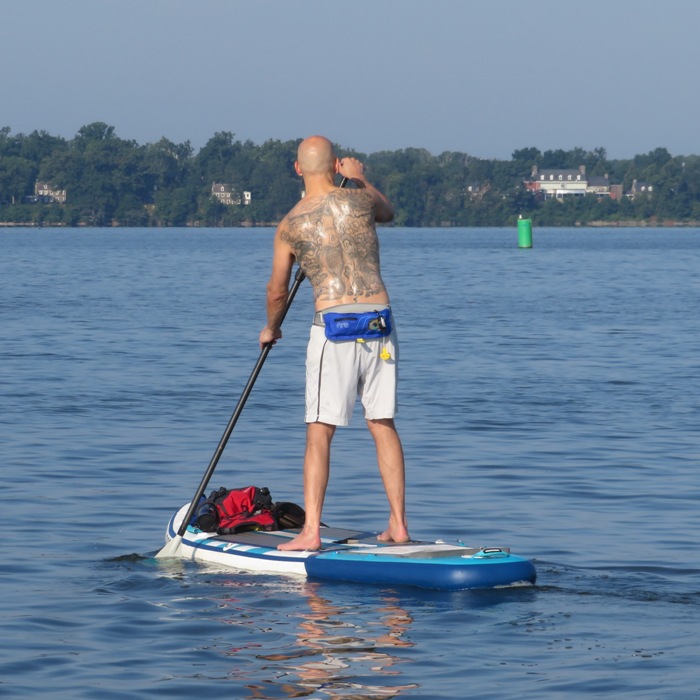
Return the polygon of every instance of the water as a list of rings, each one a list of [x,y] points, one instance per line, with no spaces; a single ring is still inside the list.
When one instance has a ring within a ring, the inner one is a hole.
[[[472,545],[506,545],[535,561],[540,579],[535,587],[453,593],[280,579],[154,559],[169,515],[195,490],[258,356],[257,338],[263,319],[272,230],[8,230],[0,233],[0,422],[3,479],[0,698],[63,698],[205,697],[210,698],[693,698],[700,693],[698,634],[700,611],[698,432],[700,401],[700,233],[696,230],[536,230],[533,250],[518,250],[516,230],[383,230],[383,263],[402,340],[400,428],[407,457],[411,533],[417,538],[461,539]],[[303,357],[312,300],[305,284],[285,324],[285,337],[270,355],[212,481],[212,486],[269,486],[276,500],[302,501],[300,465],[303,448]],[[385,507],[370,444],[358,410],[352,427],[337,433],[325,520],[332,524],[379,530],[385,525]]]

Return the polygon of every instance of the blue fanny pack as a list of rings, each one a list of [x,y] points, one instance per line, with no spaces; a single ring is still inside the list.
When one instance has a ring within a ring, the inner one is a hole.
[[[379,310],[359,313],[347,312],[324,312],[323,317],[325,328],[325,335],[327,339],[336,341],[351,340],[366,340],[384,337],[391,333],[391,312],[389,308]]]

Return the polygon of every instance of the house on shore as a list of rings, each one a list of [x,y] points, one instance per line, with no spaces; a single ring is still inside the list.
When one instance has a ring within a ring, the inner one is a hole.
[[[65,204],[67,200],[66,189],[61,189],[50,183],[45,181],[36,181],[35,184],[34,197],[30,199],[34,203],[54,203]]]
[[[578,169],[547,169],[539,170],[537,166],[533,166],[530,177],[525,183],[525,188],[544,200],[555,198],[561,200],[571,197],[593,196],[598,198],[609,197],[617,200],[622,196],[621,186],[610,184],[608,175],[598,176],[587,176],[585,165],[580,165]]]
[[[634,179],[630,190],[625,195],[630,199],[634,199],[639,196],[643,195],[647,196],[651,196],[654,188],[653,185],[645,182],[641,182],[636,179]]]
[[[226,206],[239,205],[249,205],[253,199],[250,191],[243,191],[242,194],[235,188],[231,185],[226,183],[219,183],[213,182],[211,192],[213,197]]]

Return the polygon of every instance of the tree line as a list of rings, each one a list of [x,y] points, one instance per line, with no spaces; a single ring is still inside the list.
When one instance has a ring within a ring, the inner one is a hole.
[[[13,135],[8,127],[0,128],[0,222],[77,226],[213,226],[270,225],[279,221],[301,196],[302,183],[292,169],[299,141],[269,140],[261,144],[237,140],[232,132],[217,132],[197,153],[188,141],[177,144],[165,138],[145,145],[118,137],[113,126],[98,122],[83,126],[71,140],[40,131]],[[700,221],[700,156],[672,156],[664,147],[626,160],[608,160],[605,148],[539,151],[536,147],[515,150],[510,160],[488,160],[453,151],[435,155],[419,147],[365,154],[339,146],[339,152],[365,161],[369,178],[395,203],[397,226],[511,226],[520,215],[532,218],[536,225],[564,226],[635,221],[690,223]],[[523,186],[534,164],[540,169],[576,169],[585,164],[587,175],[604,175],[628,192],[634,180],[654,185],[649,195],[617,199],[588,196],[543,201]],[[227,206],[211,195],[213,182],[228,184],[238,190],[251,192],[250,204]],[[66,203],[36,201],[34,184],[42,181],[67,192]]]

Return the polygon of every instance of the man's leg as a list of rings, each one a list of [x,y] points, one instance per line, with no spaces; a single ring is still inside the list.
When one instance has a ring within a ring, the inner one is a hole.
[[[376,447],[378,463],[390,507],[389,525],[386,531],[377,537],[382,541],[405,542],[411,540],[408,531],[405,507],[405,470],[402,446],[393,419],[366,420]]]
[[[307,424],[307,434],[304,464],[304,477],[305,525],[299,535],[290,541],[278,546],[279,550],[293,551],[316,550],[321,548],[320,530],[321,516],[329,476],[330,464],[330,451],[331,443],[336,427],[328,424],[316,422]]]

